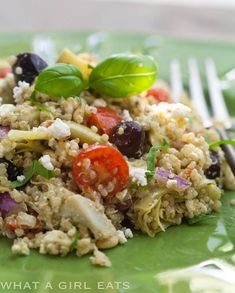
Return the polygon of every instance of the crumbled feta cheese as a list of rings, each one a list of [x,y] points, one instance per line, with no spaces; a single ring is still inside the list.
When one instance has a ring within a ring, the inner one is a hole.
[[[0,106],[0,116],[5,116],[9,114],[9,113],[13,111],[14,107],[14,105],[10,104],[4,104]]]
[[[70,129],[68,125],[64,123],[61,119],[57,118],[53,124],[48,127],[48,131],[52,134],[54,138],[58,139],[67,137],[71,135]]]
[[[22,182],[23,181],[25,180],[25,176],[23,175],[19,175],[21,176],[17,176],[17,180]]]
[[[133,238],[133,234],[131,230],[132,229],[126,228],[124,231],[125,237],[128,238]]]
[[[127,242],[127,240],[125,236],[123,231],[119,230],[117,230],[117,234],[118,238],[120,244],[123,244]]]
[[[24,81],[19,81],[17,86],[13,88],[13,97],[16,103],[19,103],[24,102],[24,96],[25,96],[27,92],[30,87],[30,84]],[[29,96],[29,95],[30,94],[26,95]]]
[[[43,126],[35,127],[31,130],[34,132],[41,133],[50,133],[54,138],[59,139],[67,137],[71,135],[71,132],[69,126],[60,119],[58,118],[54,121],[55,122],[48,127],[48,128]]]
[[[45,168],[48,170],[52,171],[54,168],[53,164],[51,162],[51,157],[48,155],[43,155],[39,160],[39,161],[43,166]]]
[[[38,126],[40,127],[33,127],[32,132],[39,133],[48,133],[49,131],[47,130],[49,129],[43,126]]]
[[[132,116],[131,118],[130,114],[128,110],[123,110],[122,115],[123,120],[126,121],[133,121]]]
[[[142,168],[132,167],[130,169],[130,177],[132,178],[132,182],[137,183],[137,185],[143,186],[147,185],[147,180],[145,174],[146,170]]]
[[[191,109],[187,106],[180,103],[168,103],[162,102],[157,105],[150,105],[146,106],[146,110],[152,114],[157,116],[162,115],[166,118],[171,118],[175,119],[183,117],[184,118],[188,117],[190,115],[191,111]]]

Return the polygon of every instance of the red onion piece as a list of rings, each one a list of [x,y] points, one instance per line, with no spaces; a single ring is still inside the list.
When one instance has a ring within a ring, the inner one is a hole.
[[[0,139],[5,138],[8,136],[8,131],[9,133],[10,129],[8,126],[0,126]]]
[[[155,174],[155,179],[160,182],[167,183],[168,180],[175,180],[176,182],[176,186],[179,191],[183,191],[185,190],[193,184],[188,180],[180,176],[170,172],[162,168],[157,168]]]
[[[5,192],[0,194],[0,213],[3,218],[4,218],[9,215],[13,214],[21,210],[22,206],[22,204],[18,202],[17,202],[10,196],[9,192]]]

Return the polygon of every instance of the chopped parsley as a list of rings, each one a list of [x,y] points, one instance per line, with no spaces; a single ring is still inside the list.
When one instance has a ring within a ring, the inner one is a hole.
[[[75,248],[76,250],[78,240],[80,236],[78,230],[76,230],[75,234],[70,246],[70,251],[74,250]]]
[[[34,160],[32,165],[24,170],[23,175],[25,177],[24,180],[20,181],[21,180],[16,180],[11,182],[10,187],[13,189],[24,186],[27,182],[29,182],[34,175],[38,174],[47,179],[58,176],[58,175],[55,171],[51,171],[45,168],[39,161],[35,160]]]
[[[154,176],[155,170],[155,160],[156,152],[159,150],[166,152],[169,148],[170,146],[166,139],[163,139],[162,145],[158,145],[158,144],[152,146],[149,151],[147,155],[147,170],[145,174],[145,175],[148,181],[149,180]]]

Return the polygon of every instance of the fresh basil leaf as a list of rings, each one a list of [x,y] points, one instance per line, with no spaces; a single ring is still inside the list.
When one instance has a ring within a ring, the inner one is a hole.
[[[203,215],[195,216],[195,217],[187,219],[187,223],[190,225],[196,224],[202,222],[216,217],[215,215],[211,214],[210,215],[206,214],[205,216],[205,214]]]
[[[36,91],[33,91],[32,96],[31,94],[30,100],[31,104],[35,106],[39,111],[43,111],[47,112],[52,113],[52,111],[42,103],[37,100],[36,97]]]
[[[151,87],[154,83],[156,79],[157,75],[157,66],[153,59],[150,56],[144,55],[122,54],[118,54],[106,59],[95,67],[91,73],[89,80],[89,86],[94,89],[98,92],[107,96],[117,98],[122,98],[141,93]]]
[[[62,64],[59,63],[51,67],[49,67],[44,70],[40,72],[36,81],[35,88],[36,91],[46,94],[52,97],[62,97],[67,98],[67,97],[79,95],[85,86],[81,71],[75,66],[70,64]]]
[[[80,236],[79,232],[78,231],[77,229],[75,233],[75,234],[70,246],[70,251],[74,250],[75,248],[76,250],[78,240]]]
[[[147,165],[147,170],[145,174],[147,179],[149,180],[154,176],[155,170],[155,160],[156,152],[159,150],[161,150],[165,152],[169,149],[170,145],[166,140],[167,139],[163,139],[162,145],[157,145],[157,144],[152,146],[149,151],[147,155],[147,161],[146,159]]]
[[[231,139],[227,140],[222,140],[214,141],[209,143],[209,148],[212,149],[224,144],[227,144],[235,146],[235,139]]]
[[[25,179],[21,181],[17,180],[11,182],[10,187],[13,189],[24,186],[25,184],[29,182],[34,175],[38,174],[47,179],[58,176],[58,174],[54,171],[47,170],[46,168],[42,166],[42,165],[39,161],[35,160],[34,160],[32,165],[30,167],[26,168],[23,174],[25,177]]]

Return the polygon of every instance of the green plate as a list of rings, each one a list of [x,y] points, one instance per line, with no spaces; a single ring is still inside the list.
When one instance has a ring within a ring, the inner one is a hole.
[[[231,199],[235,198],[235,192],[225,192],[223,199],[223,206],[221,212],[214,218],[200,224],[189,226],[184,224],[179,226],[172,227],[152,238],[138,234],[126,244],[107,251],[113,265],[112,268],[98,268],[91,265],[87,256],[79,258],[72,254],[66,257],[60,257],[44,256],[32,251],[29,257],[20,257],[12,256],[10,248],[11,241],[1,238],[0,243],[0,292],[129,292],[133,293],[168,292],[180,293],[189,292],[234,292],[235,284],[235,208],[230,203]],[[181,62],[183,66],[185,84],[187,84],[186,58],[193,56],[198,59],[203,76],[203,60],[207,57],[212,57],[215,61],[219,72],[221,76],[235,65],[235,44],[231,43],[170,38],[161,36],[132,33],[116,33],[112,32],[92,33],[88,32],[78,33],[64,33],[51,33],[47,35],[23,33],[0,34],[0,57],[4,57],[21,51],[32,50],[32,46],[41,39],[52,45],[49,41],[52,40],[57,52],[65,46],[77,51],[85,50],[90,52],[94,52],[102,57],[112,53],[127,51],[139,51],[153,54],[158,59],[161,78],[168,79],[169,73],[169,63],[171,59],[177,57]],[[231,89],[225,92],[226,98],[231,114],[235,116],[235,92]],[[53,59],[53,55],[47,58]]]

